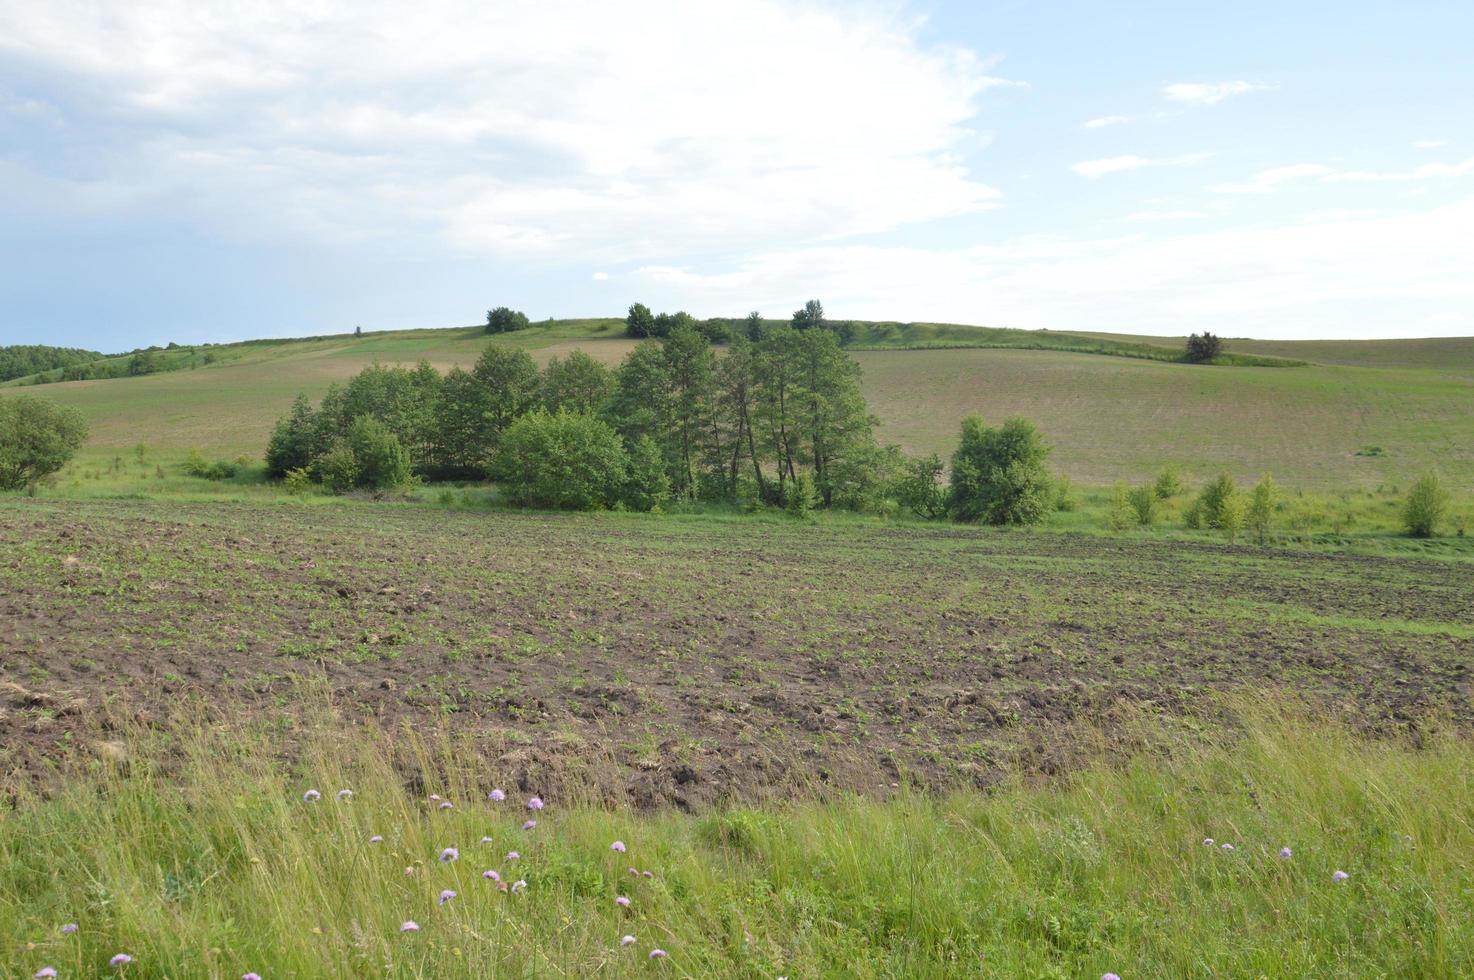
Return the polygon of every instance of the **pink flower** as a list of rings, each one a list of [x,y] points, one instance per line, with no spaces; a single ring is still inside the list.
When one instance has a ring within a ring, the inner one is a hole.
[[[622,947],[631,945],[636,942],[636,938],[632,935],[626,935],[621,938],[620,943]]]
[[[1349,874],[1341,870],[1335,870],[1332,876],[1333,881],[1338,883],[1343,882],[1349,878]]]
[[[520,879],[511,885],[511,892],[515,894],[526,889],[527,887],[527,881]]]
[[[610,846],[611,851],[619,853],[626,853],[626,845],[620,840],[615,840]]]
[[[441,811],[447,810],[453,808],[454,804],[448,800],[439,803],[437,809]]]
[[[418,924],[412,920],[407,920],[400,926],[399,931],[402,933],[417,932],[420,928]]]
[[[1204,847],[1212,847],[1215,842],[1212,838],[1205,838],[1202,843]]]
[[[650,959],[665,958],[668,954],[662,949],[657,948],[650,951],[649,956]]]
[[[79,927],[76,923],[67,923],[62,926],[60,931],[64,934],[67,935],[73,934],[77,932]]]
[[[1293,853],[1290,847],[1286,846],[1281,849],[1279,853],[1279,857],[1284,860],[1288,860],[1292,858]]]
[[[520,860],[520,853],[516,851],[509,851],[506,856],[506,860],[511,861]]]
[[[457,896],[456,892],[449,889],[445,889],[440,894],[438,904],[442,906]]]
[[[483,836],[478,843],[481,844],[485,844],[492,843],[493,839],[489,836]]]
[[[132,962],[133,957],[126,953],[117,953],[109,961],[110,966],[122,966]]]
[[[340,801],[345,801],[353,796],[353,790],[344,788],[346,789],[340,789],[336,794],[336,799]]]
[[[439,860],[444,863],[456,861],[459,857],[459,853],[457,849],[453,847],[447,847],[440,853]]]
[[[45,978],[54,978],[58,977],[58,971],[53,967],[45,966],[35,972],[32,977],[38,980],[45,980]]]
[[[303,800],[310,803],[318,801],[321,797],[321,793],[315,789],[310,789],[303,794]]]
[[[528,799],[526,806],[528,810],[541,811],[544,807],[544,802],[539,796],[534,796]]]
[[[536,828],[537,824],[537,820],[527,820],[521,828],[525,831],[529,831]]]
[[[370,837],[368,842],[372,844],[377,843],[382,843],[384,839],[382,835],[374,835]]]
[[[630,899],[627,897],[622,895],[615,898],[615,904],[621,907],[629,907],[630,903]]]
[[[506,800],[506,795],[504,791],[498,788],[491,791],[488,795],[488,800],[492,802],[500,802]]]
[[[501,880],[499,873],[495,870],[488,870],[482,873],[483,878],[496,882],[500,882]]]

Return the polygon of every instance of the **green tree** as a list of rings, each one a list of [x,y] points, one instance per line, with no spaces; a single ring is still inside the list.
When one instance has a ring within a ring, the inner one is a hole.
[[[1207,363],[1212,361],[1218,356],[1222,349],[1222,344],[1220,338],[1206,330],[1202,335],[1193,334],[1186,340],[1184,359],[1191,363]]]
[[[552,358],[543,371],[541,403],[552,414],[560,409],[591,414],[599,414],[614,391],[614,373],[583,351],[573,351],[566,359]]]
[[[706,437],[715,393],[716,361],[710,342],[691,326],[683,324],[671,333],[662,348],[668,382],[670,416],[666,422],[669,442],[674,446],[675,469],[672,473],[672,490],[678,497],[693,498],[696,494],[697,463],[703,455],[703,442]]]
[[[494,471],[509,499],[521,505],[555,509],[584,510],[613,506],[627,488],[629,459],[619,436],[606,422],[588,415],[563,411],[553,415],[540,408],[520,417],[504,432],[497,451]]]
[[[1450,495],[1436,472],[1427,472],[1414,484],[1405,503],[1402,516],[1405,529],[1410,536],[1426,538],[1434,536],[1445,517],[1450,503]]]
[[[530,326],[529,318],[522,312],[513,310],[504,306],[487,311],[486,332],[492,334],[509,332],[526,329]]]
[[[525,350],[494,347],[485,350],[472,369],[471,375],[487,389],[485,394],[486,424],[484,431],[489,441],[488,450],[494,450],[496,439],[516,420],[536,406],[541,394],[541,376],[534,360]]]
[[[944,466],[940,456],[935,453],[906,460],[903,473],[894,490],[897,503],[917,516],[929,520],[935,520],[946,516],[946,496],[940,479]]]
[[[823,305],[818,299],[811,299],[805,303],[804,307],[794,312],[791,325],[796,330],[807,330],[821,328],[825,325]]]
[[[1216,526],[1230,542],[1236,541],[1238,533],[1243,529],[1247,518],[1248,508],[1245,495],[1235,489],[1222,500],[1219,508]]]
[[[767,331],[755,349],[754,368],[754,429],[759,435],[762,457],[773,461],[778,479],[773,502],[785,504],[788,485],[798,474],[797,460],[800,451],[799,422],[802,405],[802,334],[790,327],[779,327]]]
[[[446,479],[480,479],[487,476],[495,444],[500,431],[491,387],[473,375],[455,366],[443,378],[440,397],[435,406],[435,425],[438,439],[434,475]]]
[[[734,495],[738,493],[740,472],[746,466],[750,466],[757,497],[763,503],[773,503],[754,429],[754,416],[757,394],[757,356],[754,344],[739,336],[718,365],[715,422],[719,433],[713,444],[726,449],[727,484]]]
[[[953,519],[967,523],[984,522],[996,525],[1023,525],[1037,523],[1042,520],[1052,500],[1050,483],[1044,464],[1048,451],[1035,427],[1023,418],[1012,418],[998,428],[989,428],[979,416],[972,415],[963,420],[959,447],[952,457],[948,509]]]
[[[294,401],[290,413],[277,422],[269,441],[265,457],[267,476],[273,479],[283,479],[290,470],[309,468],[317,454],[318,421],[314,409],[305,395],[299,394]]]
[[[1269,474],[1265,474],[1252,490],[1246,516],[1248,526],[1255,531],[1258,544],[1262,546],[1266,544],[1280,496],[1278,487]]]
[[[636,302],[629,307],[626,319],[626,332],[627,336],[639,339],[654,337],[654,318],[649,308],[643,304]]]
[[[764,328],[763,317],[759,311],[751,311],[744,320],[744,333],[748,340],[756,342],[761,339]]]
[[[1142,526],[1151,526],[1156,522],[1158,498],[1153,485],[1147,485],[1134,488],[1129,492],[1129,503],[1136,523]]]
[[[82,414],[74,409],[57,405],[47,400],[24,395],[0,397],[0,489],[24,489],[65,466],[86,438],[87,426]]]
[[[798,335],[797,352],[800,358],[799,393],[800,430],[805,447],[806,462],[823,506],[831,506],[840,483],[837,477],[842,470],[855,477],[863,475],[843,464],[851,457],[867,454],[875,448],[871,429],[875,421],[869,414],[861,391],[859,364],[842,351],[835,336],[827,331],[809,330]]]
[[[1188,522],[1190,526],[1217,529],[1222,526],[1223,511],[1228,501],[1239,495],[1236,483],[1228,473],[1224,472],[1202,490],[1192,509],[1196,512],[1197,523]]]
[[[653,511],[670,498],[671,486],[664,458],[657,444],[646,434],[637,439],[628,449],[629,471],[622,498],[626,506],[633,510],[644,511]]]
[[[1125,483],[1118,481],[1113,485],[1110,508],[1108,512],[1107,523],[1111,530],[1119,532],[1127,529],[1133,522],[1133,515],[1130,492]]]
[[[354,486],[376,490],[401,488],[409,485],[413,480],[409,456],[396,435],[385,424],[370,416],[361,416],[354,421],[346,439],[346,444],[356,463],[357,472]]]
[[[1184,488],[1178,469],[1173,465],[1169,464],[1162,469],[1156,478],[1154,485],[1154,492],[1159,500],[1168,500],[1182,493]]]

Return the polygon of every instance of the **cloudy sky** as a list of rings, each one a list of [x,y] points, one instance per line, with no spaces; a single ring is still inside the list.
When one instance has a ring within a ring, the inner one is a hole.
[[[45,342],[121,351],[134,345],[471,323],[502,303],[539,317],[618,314],[632,301],[704,315],[785,314],[817,295],[832,316],[1172,334],[1207,329],[1235,337],[1420,336],[1474,332],[1474,4],[1455,0],[1218,3],[979,0],[948,2],[421,0],[414,4],[359,0],[0,0],[0,343]]]

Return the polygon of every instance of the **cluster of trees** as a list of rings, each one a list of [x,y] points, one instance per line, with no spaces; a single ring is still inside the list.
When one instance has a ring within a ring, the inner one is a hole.
[[[1184,359],[1190,363],[1210,363],[1222,352],[1222,343],[1220,337],[1206,331],[1202,334],[1191,334],[1186,341]]]
[[[71,459],[86,437],[87,427],[81,414],[74,409],[56,405],[48,400],[27,396],[8,396],[0,399],[0,490],[18,490],[30,487],[43,478],[59,470]]]
[[[103,354],[94,351],[41,345],[0,345],[0,382],[56,369],[78,365],[103,358]]]
[[[669,337],[674,331],[684,328],[693,329],[714,343],[726,343],[743,338],[755,342],[761,340],[769,324],[757,310],[742,318],[713,318],[699,320],[684,311],[654,314],[644,303],[634,303],[629,308],[626,320],[626,336],[639,339]],[[817,299],[807,301],[804,307],[795,311],[788,324],[795,330],[825,329],[833,333],[842,347],[853,339],[855,327],[852,321],[832,321],[825,318],[822,303]]]
[[[512,310],[504,305],[487,311],[486,324],[486,332],[491,334],[511,332],[529,328],[531,322],[524,312]]]

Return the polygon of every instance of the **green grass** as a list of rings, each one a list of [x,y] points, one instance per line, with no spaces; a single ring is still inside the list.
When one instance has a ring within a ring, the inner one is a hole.
[[[1012,782],[991,793],[928,797],[899,792],[885,800],[854,797],[706,814],[640,813],[551,797],[533,832],[520,830],[528,788],[500,806],[482,801],[500,778],[496,764],[474,765],[474,747],[456,734],[375,736],[329,724],[296,735],[306,747],[293,766],[279,764],[283,733],[219,725],[181,726],[176,737],[138,734],[127,764],[89,763],[53,799],[28,798],[0,815],[0,932],[10,977],[53,964],[65,976],[108,975],[107,958],[122,950],[135,957],[127,976],[394,976],[1032,977],[1349,976],[1467,977],[1474,966],[1473,784],[1467,738],[1425,733],[1420,746],[1360,740],[1336,723],[1240,701],[1233,715],[1235,733],[1166,734],[1148,715],[1117,719],[1149,747],[1123,765],[1101,765],[1048,785]],[[528,883],[524,894],[505,894],[480,876],[486,868]],[[455,810],[434,810],[431,792],[455,800]],[[404,788],[408,772],[425,778],[417,793]],[[443,864],[436,856],[453,845],[461,859]],[[308,787],[323,791],[320,803],[302,802]],[[653,872],[651,879],[629,877],[629,865]],[[400,922],[413,919],[422,929],[401,935]],[[334,801],[336,789],[353,788],[351,801]],[[459,896],[438,906],[443,888]]]

